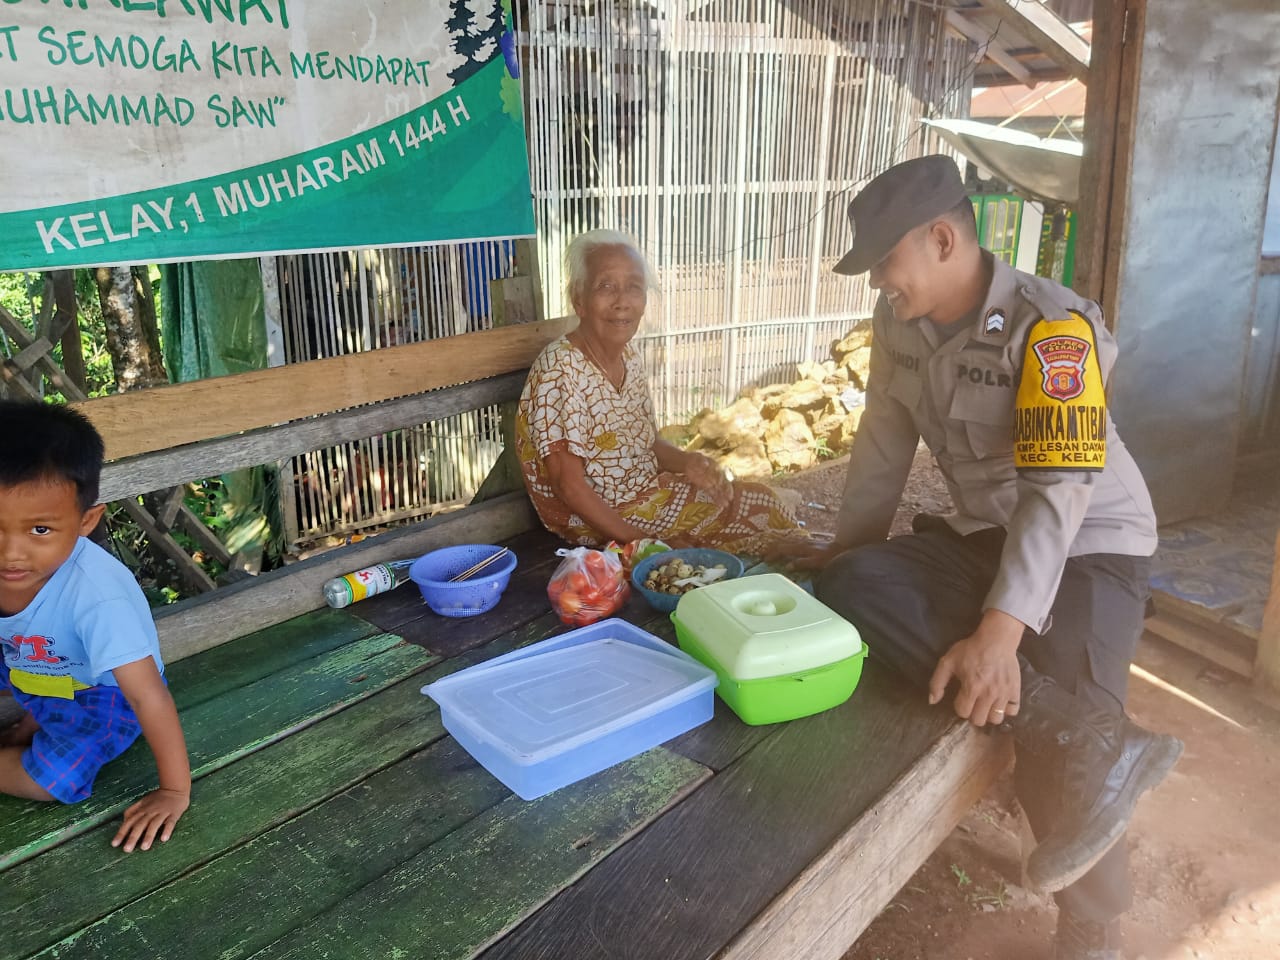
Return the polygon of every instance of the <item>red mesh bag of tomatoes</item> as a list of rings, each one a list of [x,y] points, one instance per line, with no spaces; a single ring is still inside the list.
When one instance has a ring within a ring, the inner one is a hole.
[[[583,547],[557,550],[557,555],[564,558],[553,574],[548,585],[548,597],[553,608],[563,623],[574,626],[585,626],[612,614],[624,604],[630,593],[630,587],[617,554]]]

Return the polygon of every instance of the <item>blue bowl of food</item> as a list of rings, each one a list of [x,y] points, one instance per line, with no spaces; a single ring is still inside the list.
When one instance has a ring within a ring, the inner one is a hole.
[[[742,561],[731,553],[709,548],[682,548],[661,552],[647,557],[632,569],[632,583],[655,610],[668,613],[674,611],[681,596],[688,591],[709,583],[740,577],[745,569]]]
[[[420,557],[411,565],[409,573],[427,604],[435,613],[450,617],[467,617],[486,612],[497,604],[517,564],[516,554],[509,551],[464,580],[452,580],[503,549],[498,545],[470,544],[439,549]]]

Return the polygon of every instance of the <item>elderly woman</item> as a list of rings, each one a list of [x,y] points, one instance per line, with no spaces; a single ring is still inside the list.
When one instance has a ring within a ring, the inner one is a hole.
[[[659,437],[639,351],[631,344],[644,314],[651,275],[647,262],[628,236],[615,231],[595,230],[575,238],[566,252],[569,297],[580,322],[576,330],[548,345],[533,364],[519,402],[516,432],[518,453],[529,494],[542,522],[550,531],[575,544],[595,546],[644,538],[660,538],[674,546],[707,546],[749,555],[771,555],[805,537],[791,514],[771,489],[762,484],[729,481],[716,463],[703,454],[683,451]]]

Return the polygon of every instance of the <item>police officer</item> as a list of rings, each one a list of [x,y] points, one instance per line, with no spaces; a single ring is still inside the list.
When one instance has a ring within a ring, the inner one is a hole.
[[[870,286],[880,294],[875,311],[866,407],[854,442],[836,536],[837,554],[817,578],[816,595],[859,627],[871,649],[977,727],[992,726],[1015,736],[1017,793],[1039,843],[1026,863],[1031,884],[1055,893],[1059,910],[1054,956],[1060,960],[1118,960],[1113,921],[1131,905],[1126,847],[1121,839],[1139,795],[1163,779],[1182,751],[1177,739],[1144,731],[1124,715],[1128,672],[1142,628],[1157,527],[1146,486],[1107,413],[1104,389],[1117,353],[1097,306],[1054,282],[1015,270],[979,247],[972,208],[956,165],[941,155],[898,163],[866,186],[848,206],[855,242],[835,271],[852,275],[869,272]],[[930,448],[948,485],[956,512],[946,517],[917,516],[911,535],[885,540],[920,438]]]

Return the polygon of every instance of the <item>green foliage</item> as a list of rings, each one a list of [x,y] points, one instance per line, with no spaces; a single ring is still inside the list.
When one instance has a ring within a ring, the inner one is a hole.
[[[995,886],[991,887],[976,885],[963,867],[953,862],[949,868],[956,881],[957,889],[966,890],[964,898],[967,903],[976,908],[1002,909],[1008,906],[1008,890],[1003,880],[997,880]]]
[[[837,452],[831,449],[825,437],[817,437],[814,444],[816,455],[819,460],[823,460],[832,459],[838,456]]]
[[[43,288],[43,275],[38,273],[18,272],[20,273],[0,273],[0,306],[19,319],[29,318],[33,311],[33,298],[38,296]]]
[[[994,888],[978,887],[966,897],[969,903],[977,908],[988,907],[995,909],[1002,909],[1008,906],[1008,890],[1003,880],[999,880]]]
[[[115,379],[111,358],[106,345],[106,331],[98,297],[97,287],[91,269],[75,270],[75,283],[82,354],[85,361],[87,392],[91,398],[115,392]],[[36,319],[44,305],[45,285],[44,274],[36,272],[0,273],[0,305],[34,333]],[[51,355],[60,366],[64,366],[62,346],[58,342]],[[67,399],[54,390],[46,395],[52,400],[62,401]],[[152,266],[153,282],[158,276],[158,267]],[[6,350],[13,346],[5,340]],[[159,309],[159,299],[157,295],[157,313]]]
[[[150,605],[154,607],[176,602],[182,595],[179,582],[170,562],[154,553],[145,534],[119,502],[107,505],[104,521],[112,553],[134,573]]]
[[[152,546],[147,535],[120,503],[109,504],[104,521],[112,550],[134,573],[152,606],[174,603],[187,593],[175,563]],[[88,396],[97,397],[116,392],[116,382],[95,278],[91,269],[74,270],[79,328]],[[260,512],[241,518],[228,500],[222,479],[216,478],[188,485],[185,502],[189,509],[226,544],[233,553],[257,539],[265,540],[270,531]],[[0,305],[33,333],[44,304],[46,289],[45,274],[37,272],[0,273]],[[178,529],[170,535],[215,580],[227,571],[220,562],[203,554],[196,542]],[[156,301],[157,320],[161,314],[159,268],[153,265],[149,270]],[[62,347],[58,342],[51,353],[56,363],[64,367]],[[64,403],[68,399],[56,391],[47,391],[47,399]],[[4,351],[12,351],[13,343],[0,336]],[[269,556],[265,566],[269,566],[274,558]]]
[[[75,281],[80,324],[81,349],[85,364],[88,394],[91,398],[115,392],[115,379],[112,361],[106,345],[106,328],[102,315],[95,281],[89,269],[75,270]],[[61,347],[59,347],[57,360],[61,363]]]
[[[179,570],[174,561],[154,547],[145,531],[138,524],[119,501],[108,505],[104,520],[111,547],[116,556],[134,573],[151,605],[156,606],[174,603],[188,594]],[[211,506],[215,499],[209,495],[209,490],[221,487],[221,481],[215,479],[188,485],[184,501],[201,520],[217,532],[218,517]],[[204,554],[198,543],[179,528],[169,532],[174,541],[199,564],[214,581],[226,572],[226,568],[215,558]],[[139,496],[134,502],[143,502]]]

